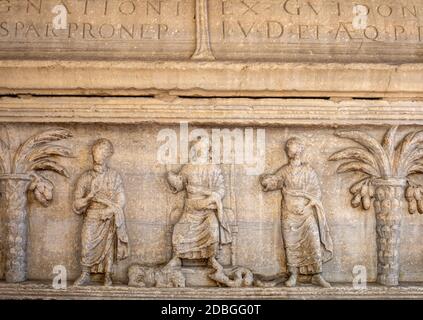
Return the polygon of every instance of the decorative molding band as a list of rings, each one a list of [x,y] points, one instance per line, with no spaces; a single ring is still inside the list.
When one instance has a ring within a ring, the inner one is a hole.
[[[328,126],[368,124],[377,125],[388,125],[392,124],[409,125],[423,125],[423,101],[348,100],[337,102],[328,100],[308,99],[193,99],[182,99],[176,98],[166,101],[150,98],[63,98],[33,97],[29,98],[0,98],[0,121],[12,123],[26,122],[31,123],[99,123],[142,124],[154,123],[163,124],[174,124],[183,121],[187,121],[193,124],[202,124],[271,126],[284,125],[323,125]]]
[[[0,297],[6,297],[9,299],[79,299],[83,298],[88,299],[128,299],[208,299],[211,295],[215,299],[364,299],[423,299],[423,291],[421,287],[415,286],[401,286],[392,288],[373,285],[369,284],[367,290],[357,290],[345,285],[337,285],[329,289],[325,289],[313,287],[279,288],[169,288],[162,289],[158,288],[136,288],[116,285],[112,288],[103,287],[99,286],[83,288],[70,288],[66,290],[56,290],[47,285],[35,284],[25,284],[21,285],[0,283]]]
[[[172,95],[209,96],[300,97],[371,97],[407,99],[423,98],[423,64],[406,64],[398,65],[376,64],[266,63],[261,63],[178,61],[169,62],[149,61],[76,61],[52,60],[48,61],[34,60],[1,60],[0,65],[0,94],[38,94],[59,95],[63,94],[86,95],[122,95],[129,96],[152,95],[163,93]]]

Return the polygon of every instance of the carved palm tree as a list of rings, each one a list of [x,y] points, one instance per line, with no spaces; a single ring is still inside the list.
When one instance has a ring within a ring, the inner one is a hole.
[[[34,193],[35,199],[45,206],[49,205],[53,196],[53,183],[43,176],[40,172],[45,171],[53,171],[68,178],[67,170],[56,161],[57,157],[71,157],[71,153],[68,148],[51,143],[57,141],[71,137],[70,131],[63,129],[53,129],[35,135],[31,137],[17,148],[13,155],[9,143],[0,139],[0,182],[3,195],[3,206],[6,223],[6,265],[5,274],[6,282],[21,282],[26,280],[26,258],[27,236],[27,200],[28,190]]]
[[[358,131],[341,131],[334,134],[339,137],[349,139],[358,143],[362,147],[351,147],[340,151],[332,155],[329,160],[335,161],[345,160],[337,169],[337,173],[354,172],[361,172],[364,176],[353,184],[350,190],[353,196],[351,203],[354,208],[361,206],[366,210],[370,208],[373,198],[376,217],[376,228],[378,263],[377,269],[378,273],[377,283],[392,286],[398,285],[399,271],[399,255],[402,201],[407,183],[406,198],[409,203],[409,210],[411,214],[418,211],[423,214],[423,202],[420,203],[422,197],[418,188],[410,181],[409,176],[416,173],[423,173],[423,131],[415,131],[408,134],[395,146],[395,136],[398,126],[390,128],[385,135],[381,144],[369,134]]]

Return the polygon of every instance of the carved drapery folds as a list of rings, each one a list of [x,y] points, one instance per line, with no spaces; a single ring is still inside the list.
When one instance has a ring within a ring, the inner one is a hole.
[[[423,173],[422,159],[423,131],[415,131],[408,134],[396,145],[395,137],[398,127],[394,126],[389,129],[380,144],[371,134],[359,131],[340,131],[335,134],[339,137],[353,140],[361,147],[352,147],[339,151],[331,156],[330,160],[334,161],[343,160],[344,162],[337,168],[337,173],[356,172],[364,176],[349,189],[353,196],[351,203],[353,207],[361,206],[367,211],[370,207],[371,201],[374,200],[374,206],[376,217],[376,230],[378,265],[377,269],[378,273],[377,281],[382,285],[394,286],[398,285],[399,277],[399,256],[402,202],[407,181],[412,184],[409,176],[416,173]],[[406,199],[409,203],[409,212],[414,213],[420,197],[414,185],[410,185],[407,189]]]
[[[43,176],[40,172],[45,171],[51,171],[67,177],[69,176],[65,168],[57,162],[56,158],[72,156],[68,148],[52,143],[71,137],[70,131],[63,129],[52,129],[32,136],[18,147],[14,154],[11,149],[11,144],[8,134],[5,140],[0,140],[0,181],[4,195],[4,207],[6,231],[6,269],[5,274],[6,282],[21,282],[26,280],[27,230],[28,226],[27,211],[27,191],[33,192],[35,199],[44,206],[48,206],[53,199],[53,183]]]
[[[76,214],[85,216],[81,233],[81,262],[82,272],[79,278],[75,281],[74,286],[80,286],[90,284],[92,273],[104,274],[104,286],[112,286],[113,266],[115,262],[129,257],[129,243],[124,212],[124,207],[126,202],[122,179],[119,173],[108,166],[109,160],[114,153],[114,147],[108,139],[97,139],[92,148],[93,168],[82,174],[75,187],[73,209]]]
[[[299,138],[295,137],[287,141],[285,148],[289,161],[273,174],[262,175],[260,182],[265,192],[277,190],[281,191],[282,195],[281,216],[282,234],[284,242],[288,270],[290,275],[285,285],[289,287],[296,287],[298,275],[311,275],[312,283],[324,287],[330,287],[329,283],[322,277],[322,264],[333,258],[333,245],[321,199],[320,183],[316,173],[313,168],[302,160],[305,145]]]

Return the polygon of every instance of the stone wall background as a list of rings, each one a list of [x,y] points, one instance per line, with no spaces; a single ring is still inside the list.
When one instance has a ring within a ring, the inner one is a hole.
[[[91,165],[89,150],[92,143],[99,137],[109,138],[115,145],[115,154],[110,165],[120,171],[123,177],[127,196],[126,217],[132,252],[131,258],[118,264],[116,279],[125,281],[127,266],[132,263],[157,264],[166,262],[170,255],[170,239],[166,233],[168,215],[175,204],[180,203],[182,195],[174,196],[167,187],[164,180],[165,166],[158,163],[156,159],[157,148],[162,144],[156,140],[158,132],[165,126],[151,125],[57,124],[73,131],[74,137],[66,142],[73,147],[76,158],[61,160],[69,167],[70,179],[47,174],[55,184],[54,200],[50,207],[44,208],[30,198],[29,219],[28,274],[30,280],[51,280],[53,267],[60,264],[66,266],[70,280],[79,274],[79,241],[82,218],[72,213],[71,204],[73,187],[79,175]],[[353,174],[347,175],[336,175],[336,163],[328,162],[328,157],[337,150],[352,145],[350,141],[339,139],[333,135],[334,129],[327,127],[278,126],[266,128],[266,172],[273,172],[287,161],[282,147],[288,138],[295,135],[303,138],[307,145],[306,158],[319,174],[323,191],[323,201],[334,243],[334,259],[324,266],[324,273],[328,280],[334,282],[348,282],[352,280],[353,265],[365,265],[370,282],[376,280],[376,260],[375,221],[373,208],[368,211],[351,208],[349,188]],[[242,166],[237,165],[234,186],[239,226],[238,243],[236,250],[238,264],[250,268],[259,273],[274,274],[284,269],[284,257],[281,238],[279,212],[280,192],[262,193],[257,176],[247,176]],[[401,253],[401,281],[423,281],[421,270],[423,262],[423,252],[419,243],[423,229],[423,219],[417,215],[408,215],[404,202]],[[25,124],[8,125],[11,136],[21,142],[34,133],[57,125]],[[372,132],[376,138],[382,139],[386,126],[360,126],[360,130]],[[4,224],[0,223],[0,243],[4,243]],[[414,128],[402,126],[397,138]],[[3,263],[0,263],[0,277],[3,277]],[[0,246],[0,262],[4,260]],[[176,125],[174,129],[178,132],[180,126]]]

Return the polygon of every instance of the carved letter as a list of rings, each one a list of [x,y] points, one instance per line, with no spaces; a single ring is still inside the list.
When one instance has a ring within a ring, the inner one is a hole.
[[[394,25],[395,37],[396,42],[399,38],[399,35],[405,33],[405,28],[403,26],[397,25],[395,27]]]
[[[37,0],[27,0],[27,5],[26,12],[29,13],[31,7],[36,10],[39,14],[41,13],[42,5],[42,0],[38,0],[38,3],[36,3],[32,2]]]
[[[370,39],[368,40],[376,41],[379,36],[379,32],[377,28],[374,26],[369,26],[364,30],[364,34],[365,38]],[[373,30],[373,36],[371,35],[369,35],[369,30]]]
[[[6,13],[10,11],[11,7],[10,0],[0,0],[0,13]]]
[[[282,37],[284,33],[284,27],[280,22],[276,21],[267,21],[266,26],[267,24],[267,37],[270,39],[274,39]]]
[[[9,35],[9,31],[7,22],[1,22],[0,25],[0,36],[3,37],[7,37]]]
[[[289,10],[288,6],[289,4],[292,0],[287,0],[283,5],[283,10],[284,8],[285,12],[291,15],[300,15],[300,8],[299,6],[295,7],[295,11],[294,12],[290,10]]]

